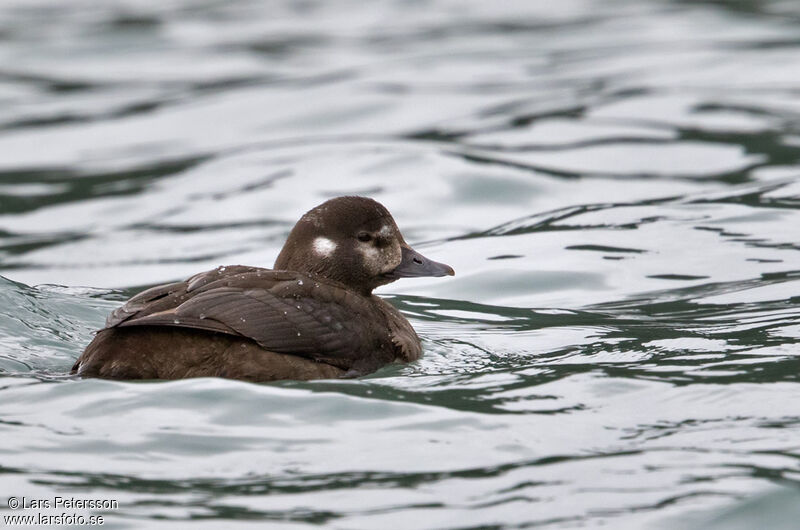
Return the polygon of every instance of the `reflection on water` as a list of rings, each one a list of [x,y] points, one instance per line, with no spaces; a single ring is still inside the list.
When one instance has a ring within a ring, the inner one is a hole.
[[[296,527],[326,524],[340,528],[651,527],[745,528],[754,519],[772,528],[790,528],[796,519],[800,309],[800,129],[798,7],[792,2],[569,1],[492,3],[441,0],[357,2],[168,1],[6,0],[0,7],[0,384],[1,482],[7,493],[46,498],[54,493],[119,499],[121,509],[106,514],[109,525],[160,526],[265,521]],[[422,337],[427,355],[412,366],[391,366],[360,380],[260,385],[218,380],[136,383],[74,380],[63,376],[110,310],[138,289],[228,262],[270,266],[298,215],[328,197],[345,193],[370,194],[390,208],[409,241],[458,270],[456,278],[397,282],[382,292],[410,318]]]

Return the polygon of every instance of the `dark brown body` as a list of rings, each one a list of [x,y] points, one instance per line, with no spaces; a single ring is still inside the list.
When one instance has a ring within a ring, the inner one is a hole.
[[[329,378],[367,374],[390,362],[411,362],[422,356],[421,343],[410,323],[392,306],[370,293],[377,287],[407,277],[454,275],[453,268],[427,259],[407,245],[387,209],[374,200],[362,197],[338,197],[327,201],[306,213],[295,225],[275,263],[276,270],[243,266],[222,267],[195,275],[186,281],[154,287],[137,295],[113,312],[72,368],[73,375],[119,379],[175,379],[191,377],[222,377],[259,381]]]
[[[221,377],[258,382],[288,379],[303,380],[342,377],[347,371],[329,364],[318,362],[294,355],[266,351],[253,341],[220,333],[177,328],[133,327],[105,329],[100,331],[73,368],[73,373],[77,373],[79,365],[81,376],[113,379],[176,379],[196,377]]]
[[[301,273],[232,265],[201,273],[183,282],[155,287],[137,295],[110,315],[106,324],[73,366],[72,373],[84,376],[117,379],[172,379],[213,376],[258,381],[293,379],[302,380],[362,375],[393,361],[408,362],[421,357],[421,346],[414,330],[398,311],[376,296],[356,293],[335,282]]]

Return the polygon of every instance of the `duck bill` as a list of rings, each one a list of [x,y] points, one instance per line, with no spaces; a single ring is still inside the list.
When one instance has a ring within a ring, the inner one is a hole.
[[[433,277],[452,276],[455,274],[453,268],[445,264],[434,261],[427,258],[409,247],[401,247],[402,252],[401,263],[392,271],[386,275],[393,279],[399,278],[420,277]]]

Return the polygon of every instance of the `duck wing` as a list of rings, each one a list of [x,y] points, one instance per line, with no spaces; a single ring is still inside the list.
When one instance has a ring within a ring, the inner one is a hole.
[[[309,358],[345,369],[369,370],[373,364],[378,366],[394,360],[395,354],[384,313],[371,297],[364,297],[332,282],[291,271],[278,271],[253,267],[234,266],[220,268],[193,276],[186,281],[155,287],[139,294],[111,314],[106,328],[138,326],[172,326],[218,332],[252,339],[266,350]]]
[[[192,297],[192,293],[216,281],[234,277],[239,274],[254,272],[274,272],[267,269],[243,266],[232,266],[228,267],[219,267],[215,269],[197,274],[184,281],[155,286],[139,293],[131,298],[122,306],[114,310],[106,319],[105,328],[117,327],[128,321],[132,322],[140,318],[160,312],[172,310]]]

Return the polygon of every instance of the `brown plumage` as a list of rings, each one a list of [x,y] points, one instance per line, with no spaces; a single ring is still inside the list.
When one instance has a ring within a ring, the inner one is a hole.
[[[257,381],[328,378],[366,374],[392,361],[409,362],[418,359],[422,352],[420,342],[409,322],[393,307],[371,293],[374,288],[401,277],[453,275],[452,268],[426,259],[407,246],[388,211],[374,200],[358,197],[339,197],[308,211],[295,225],[276,262],[275,270],[244,266],[222,267],[195,275],[185,281],[154,287],[136,295],[113,313],[71,369],[81,376],[120,379],[168,379],[214,376]]]

